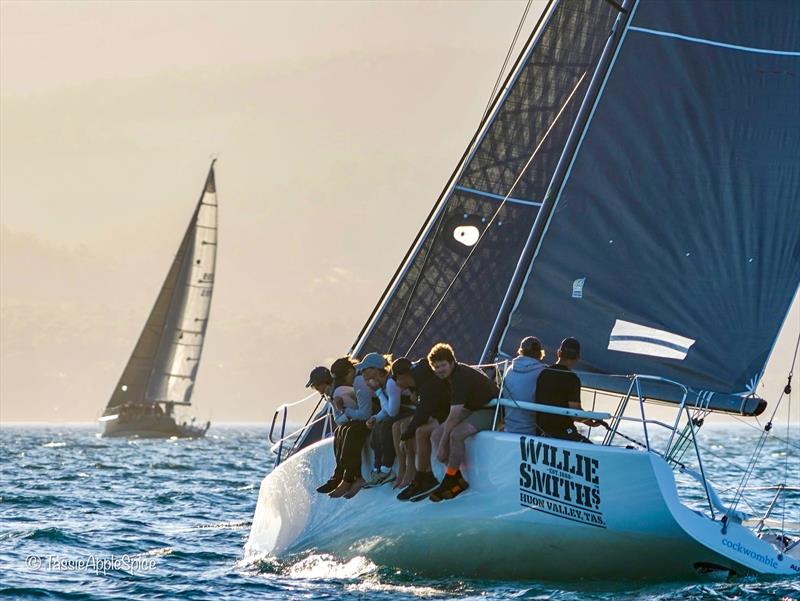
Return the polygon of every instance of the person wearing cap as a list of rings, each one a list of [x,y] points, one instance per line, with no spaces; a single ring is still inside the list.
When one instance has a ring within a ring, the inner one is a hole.
[[[338,425],[338,418],[343,415],[341,405],[336,402],[333,397],[336,386],[334,377],[329,369],[322,366],[317,366],[311,370],[306,387],[316,390],[329,405],[334,415],[333,439],[333,446],[336,463],[334,474],[327,482],[316,489],[319,493],[329,493],[336,488],[341,481],[343,468],[340,463],[340,457],[342,438],[343,433]]]
[[[356,407],[356,400],[352,385],[355,375],[355,361],[346,356],[335,361],[329,370],[323,367],[317,367],[312,370],[307,387],[311,387],[318,391],[330,406],[334,421],[332,428],[333,434],[333,446],[336,465],[334,473],[329,480],[317,488],[317,492],[327,494],[336,489],[343,479],[344,465],[342,457],[343,442],[346,435],[345,425],[347,420],[343,410]]]
[[[395,461],[395,451],[392,435],[392,425],[397,418],[400,410],[402,390],[390,375],[388,367],[391,356],[381,356],[376,353],[366,356],[363,363],[370,363],[364,366],[362,373],[368,386],[375,392],[379,400],[379,408],[367,421],[367,427],[372,431],[371,438],[371,447],[374,453],[374,468],[370,480],[370,485],[375,486],[394,480],[392,469]]]
[[[428,356],[429,363],[437,376],[449,383],[451,392],[451,406],[446,421],[436,428],[431,436],[433,444],[437,446],[437,459],[446,464],[445,476],[441,483],[429,496],[430,500],[436,502],[455,498],[469,486],[460,470],[465,454],[465,440],[479,431],[493,429],[494,411],[485,405],[498,396],[498,390],[494,382],[481,371],[468,365],[456,361],[453,350],[448,344],[438,343],[431,350]]]
[[[579,378],[572,370],[580,359],[580,344],[576,338],[568,337],[562,341],[557,352],[557,362],[542,371],[537,381],[536,392],[536,403],[566,408],[581,410],[581,383]],[[568,416],[537,412],[535,416],[537,430],[541,435],[549,437],[589,443],[589,439],[579,433],[572,418]],[[579,420],[590,425],[596,425],[600,423],[593,420]]]
[[[306,385],[307,388],[312,388],[324,396],[329,395],[331,391],[331,386],[333,382],[333,377],[329,369],[323,366],[317,366],[310,371],[309,379]]]
[[[502,398],[517,401],[535,402],[536,394],[537,380],[546,366],[542,361],[545,354],[539,340],[531,335],[521,340],[517,353],[503,379]],[[535,416],[534,412],[520,408],[510,407],[505,407],[505,432],[532,435],[537,434]]]
[[[396,499],[403,501],[414,501],[421,500],[440,484],[433,474],[431,463],[431,434],[435,428],[447,418],[450,406],[450,390],[447,382],[437,377],[426,358],[412,363],[408,358],[401,358],[392,363],[392,374],[401,388],[415,391],[417,399],[411,419],[398,421],[395,428],[400,461],[397,487],[402,489]]]

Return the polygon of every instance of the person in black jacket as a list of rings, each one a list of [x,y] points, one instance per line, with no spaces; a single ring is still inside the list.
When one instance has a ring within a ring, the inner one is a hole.
[[[449,409],[449,386],[435,375],[427,360],[422,359],[412,363],[407,358],[400,358],[392,364],[392,374],[396,381],[402,388],[416,391],[417,399],[414,414],[400,432],[400,451],[415,458],[414,473],[413,478],[406,478],[409,482],[396,497],[400,500],[420,500],[440,484],[432,473],[431,460],[432,449],[430,437],[433,430],[446,419]],[[407,466],[409,474],[412,470]]]
[[[451,405],[447,419],[433,431],[432,438],[433,444],[437,446],[437,459],[446,464],[445,476],[441,484],[430,495],[430,499],[435,502],[454,498],[469,487],[460,470],[465,454],[465,439],[480,431],[491,429],[493,424],[494,410],[484,405],[498,396],[498,389],[494,382],[481,371],[468,365],[457,362],[452,348],[448,344],[440,343],[432,348],[428,356],[428,360],[437,377],[450,383]]]
[[[535,399],[538,404],[581,410],[581,380],[572,370],[580,360],[580,343],[576,338],[568,337],[563,340],[557,352],[558,361],[542,371],[538,378]],[[535,414],[538,433],[544,436],[581,442],[592,443],[589,439],[579,433],[572,418],[568,416],[540,412]],[[590,419],[577,419],[591,426],[600,425],[604,422]]]

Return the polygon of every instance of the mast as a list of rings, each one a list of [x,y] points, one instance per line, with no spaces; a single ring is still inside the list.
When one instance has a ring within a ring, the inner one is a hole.
[[[493,361],[509,317],[524,281],[527,271],[549,222],[578,147],[602,92],[604,84],[609,74],[635,8],[635,0],[623,0],[622,4],[612,3],[619,12],[592,78],[577,117],[555,170],[541,207],[519,259],[482,354],[481,363]]]

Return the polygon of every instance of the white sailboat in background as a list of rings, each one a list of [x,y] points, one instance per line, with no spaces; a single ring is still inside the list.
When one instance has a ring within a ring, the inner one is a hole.
[[[776,506],[797,508],[788,460],[775,469],[776,496],[757,513],[742,500],[784,394],[768,403],[755,392],[800,282],[800,88],[800,2],[717,2],[709,0],[552,0],[548,6],[415,241],[352,348],[354,357],[377,351],[423,358],[433,342],[451,342],[460,361],[494,365],[500,379],[522,336],[536,335],[550,351],[567,335],[580,338],[584,401],[604,400],[608,411],[578,411],[510,399],[497,399],[495,426],[501,423],[503,405],[608,422],[608,431],[594,432],[593,444],[486,430],[468,439],[463,470],[470,489],[451,501],[403,503],[386,486],[365,490],[346,502],[314,491],[334,470],[327,408],[313,414],[296,439],[282,436],[275,446],[277,467],[263,480],[245,555],[283,557],[312,550],[430,573],[506,578],[685,578],[699,573],[800,575],[800,535],[785,524],[767,525]],[[708,474],[696,433],[713,412],[753,416],[771,413],[741,480],[732,482],[730,472]],[[660,420],[648,415],[651,401],[675,408],[675,419]],[[725,478],[728,492],[720,497],[712,481]],[[445,468],[434,461],[434,471],[440,480]],[[787,454],[797,445],[785,440]]]
[[[196,424],[194,419],[181,422],[175,413],[175,407],[189,407],[206,334],[214,285],[217,248],[217,199],[213,161],[210,167],[202,193],[143,330],[99,421],[104,425],[103,437],[203,437],[211,423]]]

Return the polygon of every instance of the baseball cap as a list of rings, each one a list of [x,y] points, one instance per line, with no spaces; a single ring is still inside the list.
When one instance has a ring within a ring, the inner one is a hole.
[[[580,344],[578,340],[572,337],[568,337],[562,340],[559,350],[566,358],[577,358],[580,354]]]
[[[369,368],[385,369],[387,363],[385,358],[378,353],[373,352],[365,356],[360,363],[356,364],[356,369],[357,373],[361,373],[364,369]]]
[[[323,366],[317,366],[310,372],[309,379],[305,387],[310,387],[317,384],[326,383],[332,383],[333,379],[329,370]]]
[[[518,353],[525,356],[534,357],[538,359],[541,353],[542,347],[541,343],[537,337],[529,336],[522,339],[519,346]]]
[[[391,368],[391,376],[394,378],[407,374],[411,371],[412,367],[412,363],[407,357],[402,357],[397,359],[392,363]]]

